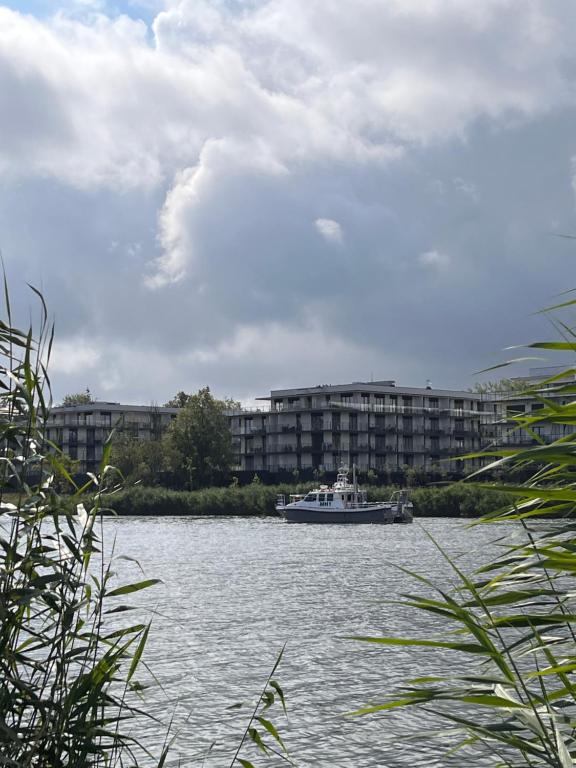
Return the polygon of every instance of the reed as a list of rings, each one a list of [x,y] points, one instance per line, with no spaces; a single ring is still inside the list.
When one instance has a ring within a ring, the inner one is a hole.
[[[261,516],[274,515],[277,495],[304,492],[311,488],[313,484],[267,486],[260,484],[222,488],[209,488],[196,491],[175,491],[156,486],[150,487],[136,485],[120,491],[114,498],[114,510],[121,515],[247,516]],[[470,487],[461,483],[455,485],[412,489],[410,493],[417,517],[474,517],[498,510],[508,502],[510,497],[503,491]],[[389,499],[396,486],[368,486],[367,491],[369,501]]]
[[[51,392],[47,369],[53,337],[44,298],[37,292],[41,314],[38,333],[18,330],[12,320],[8,291],[4,280],[6,316],[0,326],[0,763],[17,768],[84,768],[88,766],[138,765],[142,758],[152,758],[129,732],[128,724],[132,716],[146,717],[133,694],[141,689],[137,675],[151,625],[121,620],[130,609],[125,597],[155,584],[152,578],[130,584],[116,584],[110,559],[105,558],[101,513],[108,508],[112,469],[106,464],[110,446],[106,446],[100,475],[92,477],[85,487],[76,487],[66,467],[67,461],[55,445],[47,444],[45,430]],[[165,749],[157,764],[165,762]],[[65,496],[57,490],[66,487]]]
[[[416,591],[401,596],[401,603],[416,612],[415,626],[426,626],[427,615],[441,621],[445,629],[433,637],[424,632],[410,637],[373,636],[355,638],[381,647],[418,646],[442,653],[444,673],[422,671],[383,701],[360,709],[358,715],[410,707],[422,708],[421,721],[436,727],[438,717],[446,726],[435,734],[452,741],[452,753],[462,750],[459,764],[475,764],[471,754],[485,756],[493,766],[548,766],[570,768],[576,757],[576,603],[574,589],[576,563],[576,436],[574,431],[546,446],[533,429],[542,422],[576,427],[576,387],[561,374],[525,391],[543,404],[536,414],[516,417],[513,429],[531,430],[539,444],[527,449],[490,450],[491,464],[470,479],[473,490],[511,493],[513,500],[500,510],[487,511],[474,525],[493,524],[501,537],[498,556],[487,560],[475,573],[466,573],[439,543],[433,542],[451,569],[457,585],[454,589],[434,582],[423,575],[410,574],[415,578]],[[576,353],[576,333],[565,322],[556,322],[564,340],[534,343],[531,348]],[[504,479],[521,469],[530,476],[525,482],[504,484],[485,480],[486,473],[496,469]],[[567,398],[563,406],[542,395],[541,386],[550,386]],[[571,299],[547,311],[575,306]]]

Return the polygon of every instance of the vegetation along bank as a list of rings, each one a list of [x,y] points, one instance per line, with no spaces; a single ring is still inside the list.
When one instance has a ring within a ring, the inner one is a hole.
[[[281,493],[286,495],[310,489],[310,485],[302,486],[286,485],[266,486],[256,483],[242,487],[237,486],[209,488],[193,491],[178,491],[155,487],[133,486],[114,495],[114,508],[118,515],[160,515],[219,516],[264,516],[275,515],[276,496]],[[417,517],[476,517],[493,512],[510,502],[510,497],[504,493],[476,488],[462,484],[455,484],[450,486],[440,487],[416,488],[410,492]],[[368,500],[388,499],[396,488],[389,486],[368,487]]]

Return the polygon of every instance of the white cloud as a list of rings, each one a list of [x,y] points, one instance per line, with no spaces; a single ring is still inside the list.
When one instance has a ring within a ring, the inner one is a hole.
[[[92,370],[97,367],[101,359],[101,351],[95,343],[80,336],[72,338],[57,340],[53,347],[50,363],[50,370],[57,373],[70,374],[77,374],[83,372],[88,376],[92,376]]]
[[[343,231],[341,225],[335,220],[327,218],[319,218],[315,220],[315,225],[318,232],[326,241],[340,245],[343,243]]]
[[[204,146],[197,166],[185,169],[178,173],[173,186],[168,193],[159,218],[159,241],[164,253],[152,263],[153,273],[145,280],[149,288],[157,288],[182,280],[194,260],[194,244],[187,222],[199,201],[210,196],[212,189],[223,179],[242,172],[259,175],[280,176],[287,174],[287,170],[270,152],[267,146],[260,142],[241,142],[223,139],[209,141]]]
[[[421,265],[426,267],[439,268],[437,269],[446,268],[450,263],[450,259],[448,255],[442,252],[435,250],[430,250],[419,255],[418,260]]]

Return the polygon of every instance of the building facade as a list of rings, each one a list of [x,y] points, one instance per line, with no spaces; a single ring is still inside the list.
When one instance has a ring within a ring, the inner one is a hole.
[[[491,409],[496,416],[494,434],[495,440],[500,446],[520,448],[544,443],[549,444],[574,432],[572,424],[553,423],[544,419],[531,425],[529,430],[518,428],[515,417],[537,417],[545,406],[541,398],[562,407],[575,401],[573,389],[576,384],[576,375],[572,372],[568,372],[562,367],[537,367],[529,369],[528,376],[512,378],[510,383],[518,389],[499,392],[486,396],[486,410]]]
[[[260,408],[232,411],[229,415],[237,470],[249,471],[267,470],[273,472],[315,469],[333,472],[342,464],[355,465],[361,470],[380,470],[410,467],[426,469],[448,468],[442,460],[480,449],[483,443],[482,425],[486,419],[482,397],[469,392],[396,386],[394,380],[377,382],[330,385],[272,391],[269,397],[259,398],[267,403]]]
[[[47,439],[59,446],[71,459],[78,461],[79,472],[97,472],[103,453],[103,447],[113,428],[125,435],[135,438],[145,440],[159,439],[178,412],[178,408],[136,405],[125,405],[107,402],[95,402],[84,405],[52,407],[46,427]]]

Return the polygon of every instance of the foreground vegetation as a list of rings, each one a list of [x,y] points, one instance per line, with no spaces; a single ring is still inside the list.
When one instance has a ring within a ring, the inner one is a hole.
[[[576,431],[547,445],[533,428],[542,423],[576,426],[574,369],[553,377],[528,392],[543,405],[537,413],[518,416],[514,428],[528,430],[540,444],[524,450],[491,450],[494,463],[486,471],[497,469],[505,478],[519,468],[524,472],[531,470],[529,478],[521,483],[498,484],[484,481],[483,470],[473,478],[479,491],[488,489],[513,495],[513,501],[505,508],[487,514],[474,524],[505,524],[497,558],[486,561],[473,575],[464,572],[439,543],[434,542],[454,574],[455,588],[431,581],[426,574],[415,575],[415,593],[401,596],[403,605],[416,612],[414,626],[426,628],[429,618],[443,621],[443,631],[433,636],[425,630],[408,638],[381,636],[355,638],[381,647],[418,646],[432,650],[436,662],[430,675],[424,667],[399,690],[378,704],[365,707],[359,715],[409,707],[421,708],[421,723],[429,725],[444,744],[451,744],[451,752],[463,750],[459,764],[474,764],[481,755],[482,763],[504,768],[537,767],[571,768],[576,758],[576,594],[573,587],[576,564]],[[538,342],[532,348],[576,352],[576,331],[566,323],[557,323],[565,340],[558,342]],[[541,393],[546,386],[568,397],[562,406]],[[576,303],[570,300],[552,309],[573,307]],[[443,673],[438,674],[438,658],[442,659]],[[445,729],[438,729],[438,718],[446,724]]]
[[[44,304],[39,338],[12,326],[7,290],[7,323],[0,323],[0,410],[4,416],[0,426],[0,763],[15,768],[79,768],[129,763],[134,766],[147,751],[133,738],[126,724],[131,716],[146,716],[137,705],[138,670],[151,625],[122,619],[131,606],[122,603],[126,596],[155,584],[155,579],[143,579],[133,584],[118,584],[114,578],[111,561],[104,558],[103,530],[97,526],[101,509],[108,504],[108,493],[101,488],[111,485],[110,467],[83,488],[74,486],[66,468],[66,460],[54,445],[45,453],[44,425],[47,420],[49,383],[47,369],[52,337]],[[64,499],[57,491],[62,484],[68,492]],[[109,456],[109,445],[104,451],[104,466]]]
[[[311,484],[266,486],[259,483],[253,483],[247,486],[218,487],[189,492],[137,485],[117,493],[114,498],[114,510],[121,515],[180,515],[203,516],[263,516],[275,514],[275,503],[278,494],[288,495],[292,493],[305,492],[311,488]],[[505,492],[474,488],[462,483],[444,487],[415,488],[409,493],[415,508],[415,515],[419,517],[474,517],[495,512],[509,503],[510,498]],[[369,501],[389,499],[396,486],[374,486],[367,489]]]
[[[153,586],[158,580],[145,577],[125,585],[116,581],[113,545],[104,541],[103,515],[118,490],[116,470],[109,464],[111,445],[106,444],[100,473],[78,488],[69,473],[67,458],[45,436],[50,387],[47,368],[53,336],[41,294],[42,318],[38,336],[18,330],[12,323],[8,293],[5,285],[6,321],[0,321],[0,593],[0,765],[15,768],[110,768],[117,766],[161,768],[167,760],[170,728],[148,713],[142,700],[146,688],[156,677],[143,658],[152,622],[133,619],[132,595]],[[290,760],[276,728],[268,719],[267,710],[278,702],[285,712],[284,694],[273,676],[281,658],[280,654],[246,717],[246,726],[228,767],[254,768],[243,756],[248,746]],[[144,720],[161,734],[164,745],[155,756],[135,737],[135,722]],[[144,684],[139,678],[142,665],[147,669]]]

